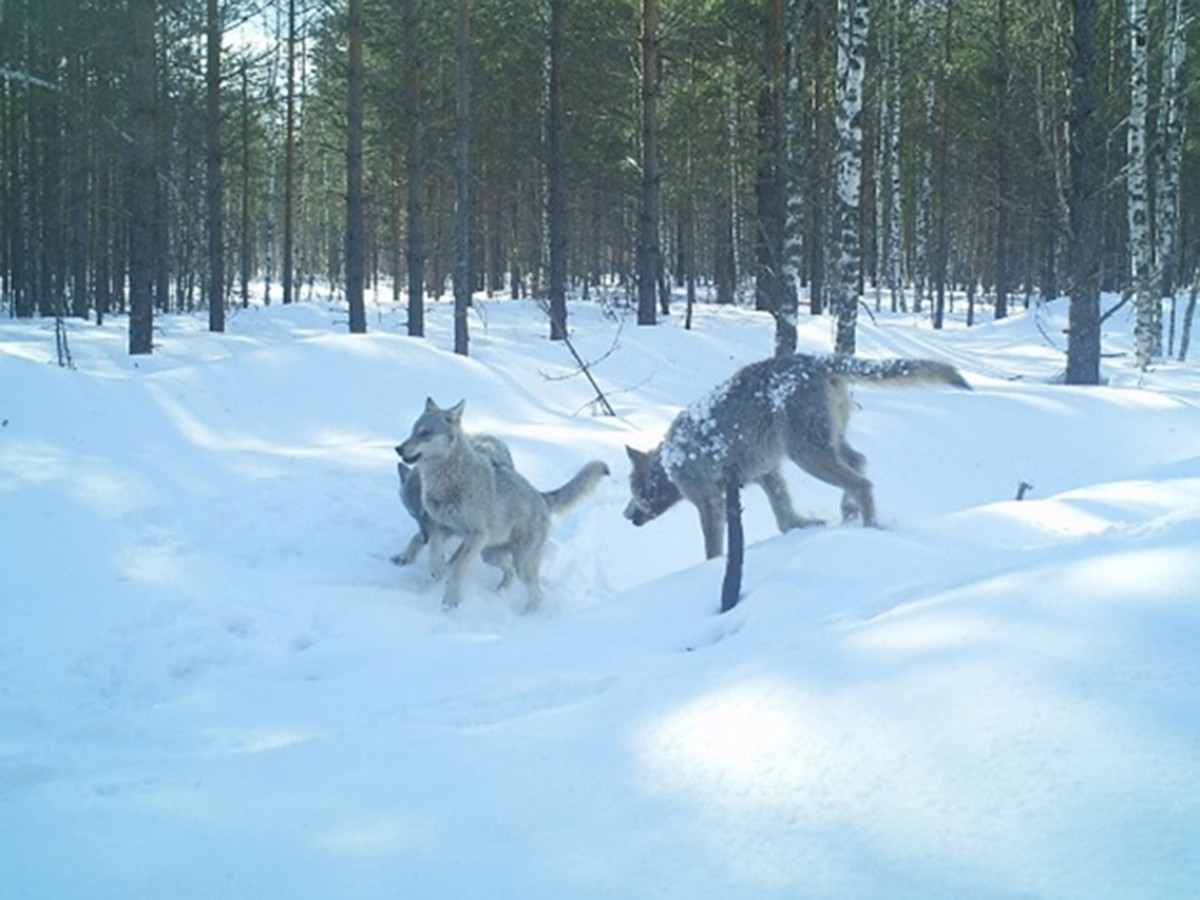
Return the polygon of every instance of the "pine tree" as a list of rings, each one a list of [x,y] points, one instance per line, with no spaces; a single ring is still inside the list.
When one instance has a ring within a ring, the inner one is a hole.
[[[454,228],[454,353],[467,356],[469,343],[468,317],[473,285],[471,259],[471,137],[469,63],[469,25],[470,17],[469,0],[457,0],[456,9],[455,43],[456,79],[455,99]]]
[[[642,62],[641,119],[642,162],[639,218],[636,259],[639,325],[655,325],[657,320],[656,309],[657,280],[661,263],[659,238],[660,200],[657,103],[658,99],[658,0],[642,0],[641,58]]]
[[[157,189],[156,133],[157,119],[155,50],[157,21],[155,0],[131,0],[129,8],[132,19],[130,52],[132,97],[132,115],[129,180],[130,184],[129,321],[129,351],[132,356],[152,353],[155,274],[155,200]]]
[[[1097,97],[1097,56],[1096,35],[1099,13],[1093,0],[1070,0],[1072,26],[1070,39],[1071,103],[1069,118],[1069,179],[1068,207],[1072,282],[1068,324],[1067,384],[1097,385],[1100,378],[1100,317],[1099,304],[1101,269],[1102,197],[1103,172],[1102,167],[1103,134]]]
[[[367,329],[365,311],[365,236],[363,181],[363,11],[362,0],[349,0],[347,90],[347,145],[346,156],[347,190],[345,243],[346,271],[346,292],[349,309],[349,329],[351,333],[365,333]]]

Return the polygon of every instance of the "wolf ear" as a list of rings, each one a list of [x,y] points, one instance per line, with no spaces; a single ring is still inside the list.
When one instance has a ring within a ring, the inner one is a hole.
[[[462,416],[465,406],[465,399],[454,406],[446,410],[451,420],[456,422],[461,421]]]
[[[427,397],[425,407],[425,412],[428,413],[436,411],[439,409],[437,405],[431,397]]]
[[[648,454],[627,445],[626,448],[627,454],[635,468],[640,468],[646,465],[649,458]]]

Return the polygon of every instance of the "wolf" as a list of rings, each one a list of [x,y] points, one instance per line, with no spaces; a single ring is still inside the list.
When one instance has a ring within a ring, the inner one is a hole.
[[[631,499],[624,514],[636,527],[646,524],[684,498],[696,506],[699,514],[707,559],[724,554],[723,508],[726,486],[732,478],[740,487],[754,481],[765,491],[780,531],[824,523],[797,515],[779,467],[786,456],[813,477],[842,489],[843,521],[860,516],[865,527],[877,525],[872,483],[865,475],[866,458],[846,442],[845,431],[851,408],[849,384],[856,382],[887,384],[943,384],[970,390],[968,383],[952,365],[925,359],[860,360],[853,357],[799,354],[752,363],[674,418],[661,445],[648,452],[626,447],[631,463]]]
[[[527,611],[534,611],[541,602],[539,571],[552,513],[564,512],[588,494],[609,471],[607,464],[598,460],[587,463],[570,481],[553,491],[540,492],[512,466],[496,465],[492,458],[478,450],[461,427],[465,401],[443,410],[429,397],[409,436],[398,448],[404,463],[415,465],[420,476],[420,502],[433,527],[446,534],[462,537],[462,543],[451,557],[443,605],[454,609],[461,600],[462,581],[469,565],[477,555],[505,572],[499,588],[506,586],[514,573],[524,582],[528,593]]]
[[[400,482],[399,494],[402,504],[418,525],[418,531],[410,540],[404,551],[391,557],[392,562],[401,566],[411,564],[425,545],[430,544],[431,569],[435,577],[440,578],[444,571],[445,562],[442,547],[443,533],[433,525],[421,502],[421,479],[417,467],[408,465],[401,460],[396,463]],[[492,435],[476,434],[469,438],[476,450],[491,459],[494,465],[513,468],[514,464],[510,450],[503,440]],[[397,455],[401,455],[401,449],[398,445],[395,449]]]

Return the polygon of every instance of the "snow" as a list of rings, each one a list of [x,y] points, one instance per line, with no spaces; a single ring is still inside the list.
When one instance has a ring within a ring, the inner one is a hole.
[[[153,357],[125,356],[125,322],[68,323],[75,372],[55,367],[53,322],[0,322],[0,861],[4,898],[617,898],[1105,898],[1193,896],[1200,864],[1200,369],[1168,361],[1143,374],[1133,366],[1130,322],[1109,320],[1103,388],[1057,386],[1066,309],[1058,303],[996,323],[934,331],[914,316],[859,319],[860,356],[928,356],[957,364],[975,390],[857,388],[848,439],[869,458],[883,529],[829,526],[778,535],[762,493],[745,492],[748,547],[743,604],[718,616],[722,561],[704,562],[697,516],[685,503],[639,530],[623,519],[628,468],[623,445],[654,446],[676,413],[774,346],[770,318],[742,309],[700,306],[692,333],[671,318],[654,328],[621,327],[629,312],[581,303],[570,308],[574,341],[620,416],[592,416],[590,390],[533,303],[479,300],[469,360],[451,355],[452,309],[432,305],[427,341],[404,337],[402,309],[377,302],[366,337],[345,335],[345,310],[321,303],[231,311],[228,335],[208,335],[203,317],[160,317]],[[493,594],[494,570],[475,565],[459,610],[444,612],[424,554],[407,569],[389,563],[416,528],[398,501],[394,450],[430,395],[443,406],[466,399],[465,426],[507,440],[519,469],[543,490],[562,484],[589,458],[605,459],[615,475],[555,524],[543,568],[544,608],[524,616],[521,586]],[[789,467],[797,508],[836,523],[840,495]],[[802,322],[802,352],[830,350],[829,320]]]

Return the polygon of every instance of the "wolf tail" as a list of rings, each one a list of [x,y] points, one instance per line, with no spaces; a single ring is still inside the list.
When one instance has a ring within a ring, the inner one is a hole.
[[[938,361],[926,359],[906,359],[864,360],[851,357],[834,356],[827,358],[825,369],[832,376],[841,376],[852,381],[879,382],[892,382],[914,384],[944,384],[966,390],[971,389],[969,384],[954,366]]]
[[[551,512],[563,512],[579,501],[594,489],[599,480],[609,474],[609,467],[603,461],[595,460],[588,463],[570,480],[559,488],[541,494]]]

